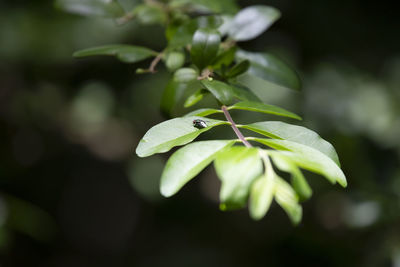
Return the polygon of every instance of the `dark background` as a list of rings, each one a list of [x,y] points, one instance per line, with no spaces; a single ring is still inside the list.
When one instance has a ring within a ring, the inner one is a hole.
[[[303,203],[304,214],[302,223],[294,228],[281,209],[274,204],[263,221],[255,222],[250,219],[247,210],[223,213],[217,209],[219,182],[211,166],[173,198],[165,199],[158,194],[158,179],[168,155],[161,154],[141,160],[133,153],[138,141],[149,127],[164,120],[159,111],[159,103],[163,87],[169,76],[161,65],[155,75],[135,75],[136,67],[148,67],[149,61],[132,66],[123,64],[112,58],[73,59],[71,55],[75,50],[103,44],[122,43],[145,45],[159,51],[165,43],[162,30],[159,26],[141,26],[134,23],[121,27],[106,19],[79,17],[54,9],[52,0],[0,2],[0,266],[309,266],[400,266],[400,26],[399,5],[397,1],[348,0],[272,1],[239,1],[242,7],[253,4],[268,4],[279,8],[284,16],[263,36],[240,46],[253,51],[274,51],[298,69],[303,80],[303,91],[299,94],[279,90],[268,92],[266,102],[278,104],[303,115],[302,124],[318,132],[336,147],[349,184],[346,189],[330,185],[323,177],[306,173],[314,192],[312,199]],[[238,121],[265,120],[265,116],[233,114]],[[228,128],[204,135],[203,139],[231,134]]]

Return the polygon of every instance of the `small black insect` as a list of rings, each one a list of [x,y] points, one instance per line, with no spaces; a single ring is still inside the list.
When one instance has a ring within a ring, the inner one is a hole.
[[[198,129],[206,128],[207,126],[206,122],[202,120],[198,119],[194,119],[196,120],[193,120],[193,126]]]

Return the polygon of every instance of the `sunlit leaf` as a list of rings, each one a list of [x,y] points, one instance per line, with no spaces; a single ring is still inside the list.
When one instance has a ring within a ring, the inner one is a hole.
[[[196,31],[193,36],[191,52],[191,58],[194,64],[200,68],[198,69],[202,69],[212,62],[217,54],[221,40],[219,33],[215,29],[203,28]]]
[[[292,176],[292,186],[295,191],[299,196],[301,200],[305,200],[311,197],[312,193],[312,191],[305,178],[301,171],[291,159],[282,154],[278,153],[273,153],[272,156],[274,162],[278,169],[282,171],[290,173]]]
[[[250,148],[242,146],[235,146],[220,152],[215,161],[215,167],[218,175],[222,182],[220,194],[221,205],[221,209],[229,209],[242,207],[246,204],[251,184],[262,172],[262,163],[257,148]]]
[[[92,16],[102,16],[106,17],[117,18],[123,16],[125,13],[118,1],[112,0],[56,0],[55,3],[56,7],[72,13],[83,15]]]
[[[276,121],[267,121],[265,122],[260,122],[254,123],[247,125],[242,125],[241,127],[264,135],[272,138],[288,140],[308,146],[318,150],[323,153],[329,157],[340,167],[340,163],[336,152],[333,146],[328,142],[321,138],[318,134],[311,130],[301,126],[293,125],[282,122]]]
[[[288,157],[298,166],[302,168],[322,175],[327,178],[330,182],[335,183],[336,181],[345,188],[347,186],[347,182],[344,174],[337,164],[330,158],[318,150],[308,146],[294,142],[286,140],[269,139],[259,138],[252,138],[250,139],[261,143],[278,150],[287,150],[278,152]],[[273,156],[274,151],[268,152]]]
[[[160,189],[163,196],[168,197],[172,196],[177,192],[188,182],[215,159],[216,154],[221,150],[232,145],[236,141],[228,140],[214,140],[212,141],[201,141],[192,143],[176,151],[169,159],[165,167],[161,178]]]
[[[298,203],[298,197],[296,193],[290,185],[284,180],[278,176],[275,176],[275,199],[278,204],[283,208],[291,220],[294,224],[298,224],[301,220],[302,216],[302,207]]]
[[[275,175],[272,173],[267,173],[255,180],[251,187],[250,195],[249,208],[250,215],[253,219],[258,220],[264,217],[268,210],[271,204],[274,194],[274,186],[275,184],[274,179]]]
[[[227,122],[200,117],[191,117],[177,118],[165,121],[150,128],[140,141],[136,149],[136,154],[140,157],[146,157],[156,153],[161,153],[169,151],[172,147],[186,144],[190,142],[203,132],[207,131],[216,126],[224,124],[227,124]],[[198,129],[193,126],[193,120],[200,119],[206,121],[207,127],[202,129]]]
[[[73,56],[79,58],[93,56],[115,56],[121,61],[127,63],[132,63],[140,61],[153,56],[157,56],[157,52],[151,50],[147,48],[143,47],[127,45],[107,45],[103,46],[95,47],[78,51],[73,54]]]
[[[250,60],[250,67],[248,72],[253,75],[268,81],[287,88],[292,89],[299,90],[301,87],[301,82],[299,77],[295,71],[280,59],[273,55],[268,53],[257,53],[249,52],[242,50],[238,50],[235,57],[239,60]]]
[[[185,115],[184,117],[195,116],[206,116],[211,115],[217,113],[222,113],[222,110],[208,108],[205,108],[201,109],[195,110]]]
[[[260,35],[272,25],[280,16],[280,12],[276,9],[272,7],[259,5],[257,6],[251,6],[244,9],[239,12],[234,18],[229,30],[229,36],[233,39],[237,41],[246,41],[254,38]]]
[[[236,109],[252,111],[264,113],[272,114],[280,116],[288,117],[301,120],[301,119],[302,118],[297,115],[282,108],[275,106],[261,103],[257,102],[244,101],[242,102],[238,102],[228,108],[231,109]]]

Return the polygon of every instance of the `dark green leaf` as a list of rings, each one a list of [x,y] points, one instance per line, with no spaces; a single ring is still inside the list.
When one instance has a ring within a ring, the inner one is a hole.
[[[178,69],[174,74],[174,79],[176,82],[185,83],[191,82],[196,80],[198,76],[198,72],[194,69],[190,68],[180,68],[182,69]]]
[[[221,39],[219,34],[216,30],[207,28],[203,28],[196,31],[193,37],[192,44],[191,53],[191,57],[194,64],[201,69],[205,67],[213,61],[218,52],[219,47]]]
[[[280,12],[276,9],[272,7],[259,5],[257,6],[251,6],[246,8],[242,10],[235,16],[231,25],[230,24],[229,36],[233,39],[237,41],[246,41],[254,38],[260,35],[272,25],[280,16]]]
[[[217,153],[223,149],[233,145],[235,141],[231,140],[214,140],[212,141],[204,141],[192,143],[176,151],[169,159],[165,167],[161,178],[160,189],[162,195],[166,197],[170,197],[180,190],[183,186],[198,174],[202,170],[214,160]]]
[[[249,73],[253,75],[268,81],[284,87],[292,89],[299,90],[301,86],[301,82],[296,72],[284,62],[278,58],[268,53],[254,53],[241,50],[236,52],[236,58],[239,60],[249,60],[250,64]]]
[[[136,150],[136,154],[140,157],[146,157],[158,153],[163,153],[169,151],[173,147],[186,144],[190,142],[203,132],[207,131],[214,127],[219,125],[228,124],[227,122],[223,121],[200,117],[191,117],[177,118],[165,121],[150,128],[140,141]],[[206,122],[207,127],[202,129],[198,129],[193,126],[193,120],[200,119]]]
[[[209,94],[209,91],[203,89],[199,89],[193,94],[189,96],[186,100],[184,104],[185,109],[186,108],[190,107],[194,105],[203,99],[204,95]],[[199,116],[201,115],[196,115]]]
[[[240,62],[232,67],[225,75],[228,78],[232,78],[237,76],[247,71],[250,65],[250,63],[248,60],[244,60]]]
[[[239,102],[228,108],[229,109],[236,109],[252,111],[265,113],[288,117],[300,120],[302,118],[297,115],[282,108],[275,106],[261,103],[257,102],[243,101],[245,102]]]
[[[309,146],[320,151],[330,158],[340,167],[340,164],[338,156],[333,146],[328,142],[321,138],[318,134],[311,130],[300,126],[288,124],[283,122],[273,121],[269,121],[267,122],[259,122],[247,125],[240,126],[243,128],[248,129],[253,131],[275,139],[282,139],[287,140]]]
[[[257,148],[250,148],[242,146],[235,146],[222,151],[218,154],[215,160],[215,167],[218,175],[222,182],[220,193],[221,209],[226,209],[242,207],[246,204],[251,184],[261,173],[263,168],[259,153]]]
[[[222,113],[222,111],[221,110],[206,108],[201,109],[195,110],[185,115],[184,117],[195,116],[202,116],[202,117],[217,113]]]
[[[218,69],[221,68],[222,65],[228,66],[234,61],[235,55],[237,49],[236,46],[234,46],[228,49],[229,50],[224,51],[217,55],[217,57],[213,60],[211,64],[214,68]]]
[[[232,85],[232,88],[235,98],[239,100],[246,101],[261,102],[261,100],[251,91],[246,87],[239,85]]]
[[[101,0],[56,0],[55,3],[56,7],[72,13],[83,15],[94,16],[101,16],[115,18],[121,17],[125,14],[124,10],[118,2],[114,0],[109,1]]]
[[[234,99],[235,95],[233,88],[229,85],[223,82],[215,80],[202,80],[201,82],[206,88],[208,90],[215,96],[218,101],[225,105],[228,105],[232,103]]]
[[[107,45],[105,46],[95,47],[78,51],[73,54],[73,56],[79,58],[91,56],[115,56],[121,61],[127,63],[132,63],[140,61],[153,56],[157,56],[157,52],[156,52],[144,47],[133,46],[129,45]]]
[[[345,188],[347,184],[346,178],[344,174],[337,164],[330,158],[318,150],[308,146],[294,142],[286,140],[269,139],[259,138],[250,138],[253,140],[261,143],[278,150],[289,150],[287,151],[278,151],[292,160],[296,165],[302,168],[322,175],[326,177],[329,181],[333,183],[337,182]],[[268,151],[272,155],[279,152],[273,151]]]
[[[187,83],[180,83],[173,80],[175,79],[171,79],[165,88],[161,98],[160,108],[162,113],[167,117],[171,117],[172,111],[175,106],[184,93],[185,90],[187,89],[188,85]]]

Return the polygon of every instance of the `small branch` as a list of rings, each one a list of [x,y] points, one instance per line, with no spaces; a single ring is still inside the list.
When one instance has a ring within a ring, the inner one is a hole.
[[[210,70],[206,68],[206,69],[203,70],[200,76],[197,77],[197,80],[202,80],[210,78],[213,74],[213,71]]]
[[[148,70],[151,73],[156,73],[156,72],[155,68],[162,58],[162,57],[164,53],[165,52],[160,52],[153,60],[150,65],[150,66]]]
[[[243,143],[246,147],[252,147],[252,145],[248,142],[240,131],[237,127],[235,123],[229,113],[225,105],[224,104],[221,108],[226,118],[231,124],[231,126],[237,136]]]

